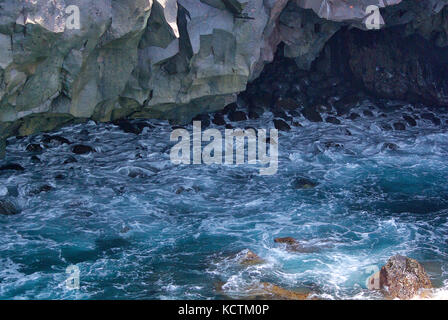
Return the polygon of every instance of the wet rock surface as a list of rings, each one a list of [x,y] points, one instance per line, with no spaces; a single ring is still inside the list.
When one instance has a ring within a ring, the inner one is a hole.
[[[264,263],[264,260],[255,253],[252,251],[248,249],[247,249],[237,254],[237,259],[241,265],[247,266],[260,264]]]
[[[94,152],[95,152],[93,148],[89,146],[85,145],[83,145],[79,144],[72,147],[72,152],[76,154],[82,155],[83,154],[88,154]]]
[[[8,200],[1,200],[0,198],[0,215],[15,215],[19,213],[20,211],[14,203]]]
[[[397,255],[390,258],[386,264],[381,269],[378,274],[376,274],[369,279],[369,284],[372,289],[378,289],[383,290],[388,298],[394,299],[396,298],[405,300],[414,298],[421,293],[423,289],[429,289],[433,287],[430,279],[421,264],[415,260],[401,255]]]

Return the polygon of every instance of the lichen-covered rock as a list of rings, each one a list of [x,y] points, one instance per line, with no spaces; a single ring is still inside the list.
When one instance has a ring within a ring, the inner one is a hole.
[[[377,283],[376,287],[369,287],[372,289],[379,289],[383,290],[388,298],[395,299],[411,299],[421,292],[422,289],[428,289],[433,287],[430,280],[424,269],[418,261],[401,255],[395,255],[389,259],[387,263],[381,269],[378,274],[371,276],[367,282],[371,285]]]

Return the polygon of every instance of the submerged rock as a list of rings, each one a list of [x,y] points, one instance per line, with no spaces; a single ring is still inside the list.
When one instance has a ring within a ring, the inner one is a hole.
[[[312,253],[320,251],[320,249],[316,247],[305,247],[302,245],[295,239],[291,237],[285,237],[281,238],[275,238],[273,242],[278,243],[285,244],[287,249],[287,250],[295,252],[304,253]]]
[[[300,178],[296,178],[293,183],[293,187],[296,189],[310,189],[315,187],[319,184],[318,183],[306,178],[302,178],[302,177]]]
[[[411,116],[405,114],[404,113],[403,118],[408,124],[409,125],[415,127],[417,124],[416,120]]]
[[[72,156],[68,156],[67,159],[64,160],[63,164],[77,163],[75,162],[77,162],[76,158]]]
[[[192,121],[200,121],[201,123],[201,127],[203,128],[207,128],[210,124],[210,116],[207,114],[198,114],[200,115],[195,116]]]
[[[253,287],[248,290],[248,293],[252,298],[257,299],[257,298],[279,300],[305,300],[310,298],[311,294],[310,292],[301,292],[289,290],[268,282],[263,282],[259,285]]]
[[[214,124],[219,126],[226,125],[226,122],[223,115],[220,113],[216,113],[213,118],[212,123],[214,123]]]
[[[89,146],[83,145],[76,145],[72,148],[72,152],[76,154],[83,155],[81,154],[86,154],[90,153],[95,152],[93,148]]]
[[[289,98],[284,98],[286,99],[281,99],[277,100],[276,105],[275,103],[275,108],[279,109],[288,110],[294,110],[299,106],[297,102],[293,99]]]
[[[323,120],[320,114],[316,110],[316,109],[309,107],[302,109],[302,113],[305,118],[312,122],[322,122]]]
[[[432,284],[422,265],[416,260],[400,255],[395,255],[389,259],[387,263],[383,266],[379,272],[371,276],[368,280],[368,285],[369,289],[378,289],[383,291],[388,298],[395,299],[411,299],[420,293],[424,289],[428,289],[432,288]]]
[[[31,152],[41,152],[43,150],[40,144],[30,144],[26,147],[26,151]]]
[[[7,164],[0,166],[0,171],[5,171],[9,170],[14,171],[24,171],[25,169],[19,164],[14,163],[10,163],[8,164]]]
[[[399,122],[395,122],[393,125],[395,130],[399,131],[403,131],[407,128],[406,127],[403,123]]]
[[[341,124],[341,121],[337,118],[333,116],[329,116],[326,118],[326,122],[329,123],[335,124],[337,125]]]
[[[58,135],[51,135],[45,134],[42,139],[42,143],[49,144],[61,145],[66,144],[71,144],[71,142],[67,139]]]
[[[291,129],[291,127],[283,120],[279,119],[275,119],[273,120],[275,128],[280,131],[290,131]]]
[[[0,200],[0,215],[14,215],[19,213],[20,211],[13,203],[8,200]]]
[[[228,114],[228,119],[233,122],[242,121],[247,120],[247,116],[246,116],[245,112],[241,111],[233,111]]]
[[[142,132],[142,128],[138,126],[126,119],[122,119],[114,121],[113,120],[113,124],[119,127],[123,132],[128,133],[132,133],[138,135]]]
[[[265,261],[252,251],[248,249],[246,249],[237,254],[237,259],[241,265],[246,265],[244,266],[259,264],[261,264]]]
[[[308,290],[309,289],[304,288],[300,291],[291,290],[283,288],[279,286],[269,282],[259,282],[261,283],[254,284],[241,289],[241,290],[237,295],[237,299],[258,300],[301,300],[314,299],[312,297],[313,293]],[[224,297],[235,299],[234,293],[231,298],[226,291],[226,284],[222,282],[217,282],[219,283],[215,283],[215,291]]]
[[[383,150],[386,150],[384,149],[395,151],[399,149],[398,145],[397,145],[394,143],[384,143],[382,147]]]
[[[431,121],[434,125],[440,125],[442,121],[433,114],[434,113],[428,112],[426,113],[421,114],[421,118],[427,120]]]

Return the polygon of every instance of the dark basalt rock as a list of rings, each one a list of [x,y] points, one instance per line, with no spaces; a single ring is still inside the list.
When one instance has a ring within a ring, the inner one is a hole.
[[[359,100],[358,96],[354,95],[350,95],[344,97],[338,101],[334,104],[337,111],[338,116],[341,116],[349,113],[351,109],[357,106],[359,102]]]
[[[83,145],[76,145],[72,147],[72,152],[76,154],[83,155],[81,154],[86,154],[90,153],[95,152],[93,148],[89,146]]]
[[[273,113],[274,116],[278,118],[280,118],[286,121],[292,121],[292,117],[288,116],[283,110],[274,110]]]
[[[138,135],[142,132],[145,127],[153,128],[152,127],[149,123],[148,123],[141,121],[134,121],[132,122],[126,119],[121,119],[117,120],[111,122],[117,126],[124,132],[128,133],[132,133]]]
[[[313,181],[306,178],[296,178],[293,183],[293,187],[296,189],[310,189],[315,187],[319,184],[318,183]]]
[[[236,111],[238,107],[236,103],[232,103],[224,107],[223,112],[226,114],[230,114],[228,113],[234,112]]]
[[[342,57],[334,64],[339,64],[343,68],[350,71],[353,79],[361,84],[376,96],[392,99],[415,102],[421,102],[441,106],[448,104],[448,76],[447,78],[448,66],[446,58],[448,54],[448,48],[437,46],[433,41],[428,40],[417,34],[407,35],[403,27],[393,27],[375,32],[366,32],[356,29],[342,30],[335,36],[343,46],[337,45],[337,41],[330,41],[329,46],[332,56]]]
[[[335,117],[331,116],[329,116],[326,118],[326,122],[329,123],[335,124],[337,125],[341,124],[341,121]]]
[[[210,126],[210,118],[208,114],[201,114],[194,117],[192,121],[199,121],[201,122],[201,126],[202,128],[206,128]]]
[[[405,124],[404,124],[400,122],[395,122],[393,125],[395,130],[402,131],[406,130],[406,128]]]
[[[54,189],[53,187],[47,184],[42,186],[38,189],[39,191],[39,193],[44,192],[48,192]]]
[[[114,121],[112,123],[117,126],[124,132],[128,133],[132,133],[138,135],[142,132],[143,129],[140,127],[130,122],[129,120],[125,119],[122,119]]]
[[[0,200],[0,215],[14,215],[20,213],[20,211],[11,201],[7,200]]]
[[[275,107],[276,109],[291,110],[297,109],[299,105],[294,99],[288,98],[279,98],[275,104]]]
[[[76,158],[72,157],[74,156],[70,156],[62,163],[65,164],[75,163],[77,162]]]
[[[219,113],[215,113],[213,118],[212,123],[214,123],[214,124],[219,126],[227,124],[226,123],[226,122],[224,118],[223,114]]]
[[[43,150],[40,144],[30,144],[26,147],[26,151],[29,152],[35,152],[33,153],[41,152]]]
[[[248,115],[249,119],[254,119],[252,120],[260,118],[260,114],[254,110],[249,110]]]
[[[273,120],[275,128],[280,131],[290,131],[291,129],[291,127],[284,121],[280,119],[275,119]]]
[[[39,188],[34,190],[30,192],[30,194],[35,195],[46,192],[48,192],[54,189],[53,187],[47,184],[40,186]]]
[[[435,114],[429,112],[421,114],[421,119],[429,120],[435,125],[439,125],[441,124],[441,120],[435,116]]]
[[[416,120],[411,116],[405,114],[404,113],[403,118],[408,124],[409,125],[415,127],[417,124]]]
[[[47,144],[63,145],[64,144],[71,144],[71,142],[67,139],[61,136],[57,135],[51,135],[45,134],[42,138],[42,143]]]
[[[374,115],[372,111],[368,110],[364,110],[363,113],[364,116],[369,117],[373,117]]]
[[[343,145],[332,141],[328,141],[324,143],[325,148],[328,149],[333,148],[340,149],[344,147]]]
[[[10,163],[8,164],[7,164],[0,166],[0,171],[5,171],[9,170],[14,171],[24,171],[25,169],[19,164],[14,163]]]
[[[360,116],[358,113],[351,113],[349,117],[350,120],[355,120],[361,117]]]
[[[235,112],[230,112],[228,115],[228,119],[233,122],[242,121],[247,120],[247,118],[246,114],[242,111],[233,111]]]
[[[424,289],[428,289],[432,288],[432,284],[426,272],[419,262],[413,259],[399,255],[395,255],[389,259],[387,263],[382,267],[380,271],[369,278],[368,282],[368,286],[371,290],[376,289],[382,290],[389,299],[412,299]]]
[[[385,150],[390,150],[395,151],[399,149],[399,148],[396,144],[392,143],[384,143],[382,149]]]
[[[323,120],[320,114],[316,110],[316,109],[309,107],[307,107],[302,110],[302,115],[307,119],[312,122],[322,122]]]

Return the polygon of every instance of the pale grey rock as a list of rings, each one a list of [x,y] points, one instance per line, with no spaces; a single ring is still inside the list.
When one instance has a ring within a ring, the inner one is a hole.
[[[16,122],[29,124],[23,132],[33,132],[43,129],[38,114],[53,115],[50,128],[73,118],[90,118],[101,121],[107,121],[122,117],[154,117],[186,122],[199,113],[222,109],[227,104],[235,101],[237,93],[245,90],[247,83],[257,78],[266,63],[271,61],[280,41],[285,43],[285,54],[295,59],[300,68],[308,69],[327,41],[343,24],[363,28],[366,6],[372,4],[387,8],[383,12],[385,27],[407,23],[410,33],[417,32],[427,38],[436,31],[439,35],[437,41],[440,46],[448,45],[446,14],[441,14],[448,0],[407,1],[393,0],[151,0],[2,0],[0,13],[0,154],[4,148],[4,139],[18,129]],[[80,8],[80,29],[69,29],[66,22],[69,17],[65,10],[71,4]],[[427,17],[439,13],[433,21]],[[25,116],[30,119],[20,122]]]

